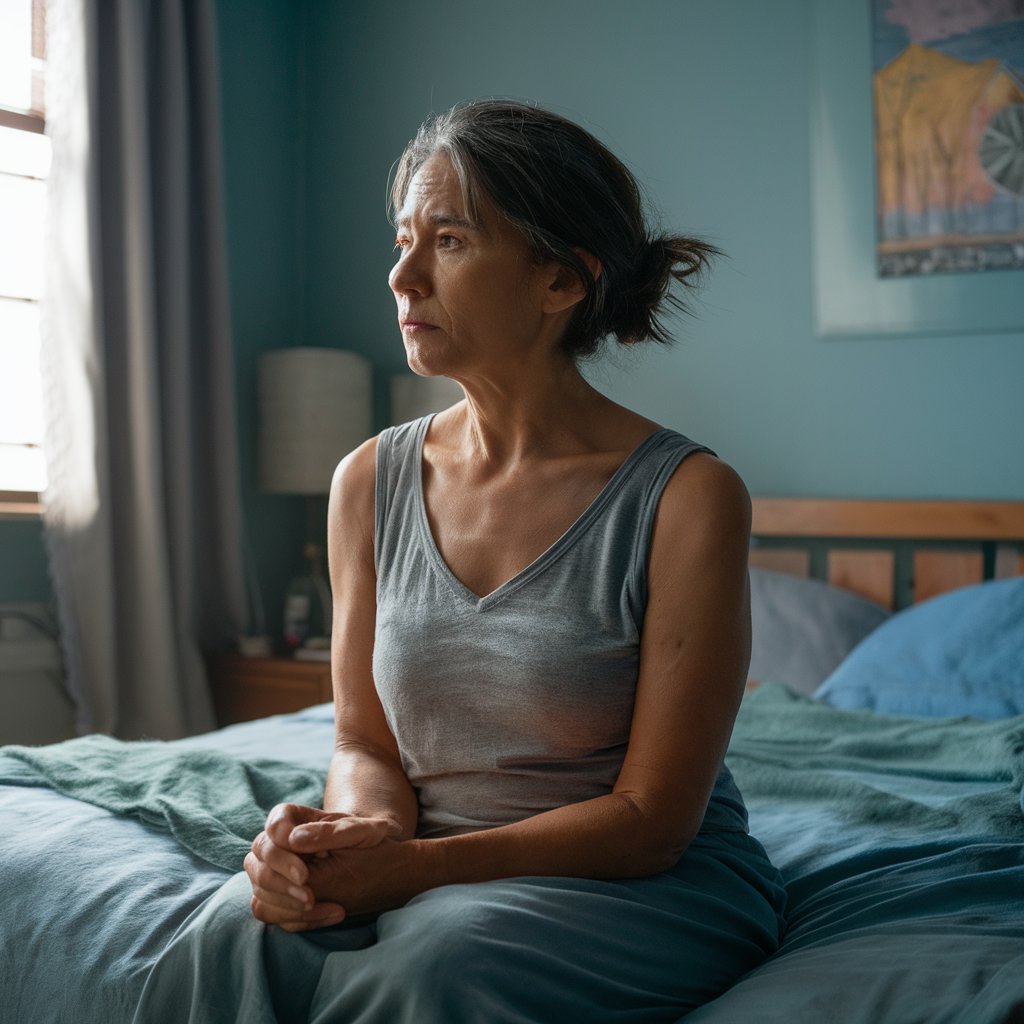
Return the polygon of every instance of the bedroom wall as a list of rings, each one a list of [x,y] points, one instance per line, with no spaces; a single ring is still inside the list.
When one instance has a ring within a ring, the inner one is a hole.
[[[262,495],[255,485],[256,365],[262,350],[309,343],[351,348],[370,356],[378,371],[380,423],[386,377],[405,368],[386,280],[393,240],[384,215],[387,171],[424,115],[471,96],[508,95],[537,100],[582,122],[628,159],[670,224],[702,233],[728,251],[704,294],[698,319],[677,323],[675,349],[597,363],[590,374],[610,395],[713,446],[741,471],[753,493],[785,495],[1024,498],[1024,402],[1024,335],[822,341],[813,334],[809,104],[812,68],[811,0],[709,2],[652,0],[630,5],[610,0],[521,0],[516,4],[455,0],[440,5],[362,0],[215,0],[221,40],[228,229],[243,488],[248,532],[263,596],[273,625],[305,531],[301,499]],[[0,600],[45,600],[49,592],[39,523],[0,521]]]
[[[43,541],[41,522],[36,519],[0,519],[0,602],[49,602],[52,597],[52,589],[49,578]]]
[[[287,580],[301,568],[301,553],[306,512],[302,498],[260,493],[257,483],[257,378],[259,357],[264,351],[303,344],[303,220],[306,208],[301,188],[306,124],[302,83],[304,50],[296,5],[288,0],[216,0],[220,52],[229,278],[235,360],[242,499],[251,560],[272,634],[277,634]]]
[[[815,337],[813,322],[809,113],[813,50],[809,0],[708,2],[652,0],[629,4],[604,0],[521,0],[516,4],[453,0],[437,6],[399,0],[384,4],[312,0],[303,7],[307,71],[307,326],[313,343],[355,348],[371,357],[383,375],[404,368],[386,277],[392,240],[384,215],[387,171],[424,115],[470,97],[498,94],[533,99],[582,122],[630,162],[669,223],[705,235],[727,251],[704,294],[699,319],[677,323],[675,348],[597,365],[591,375],[613,397],[710,444],[739,469],[753,493],[771,495],[1024,498],[1024,401],[1024,335],[826,341]],[[840,4],[822,4],[827,18],[840,16]]]

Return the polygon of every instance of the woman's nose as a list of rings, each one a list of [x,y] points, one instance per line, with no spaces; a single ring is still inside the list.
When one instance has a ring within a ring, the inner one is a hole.
[[[402,255],[389,274],[389,285],[395,294],[426,294],[429,290],[428,276],[418,256],[412,249],[407,249]]]

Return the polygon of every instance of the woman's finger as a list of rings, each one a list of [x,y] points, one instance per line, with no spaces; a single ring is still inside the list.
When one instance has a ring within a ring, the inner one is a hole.
[[[253,915],[264,923],[276,925],[290,931],[299,931],[330,926],[341,922],[345,916],[344,910],[339,904],[323,903],[317,904],[311,908],[298,913],[289,911],[255,893],[249,902]]]
[[[306,855],[334,849],[376,846],[388,837],[390,824],[387,819],[347,817],[339,820],[311,822],[297,826],[289,836],[289,845],[296,851]]]
[[[288,846],[288,836],[295,827],[306,822],[314,821],[323,816],[324,812],[315,808],[297,804],[286,803],[274,806],[268,814],[265,830],[274,842],[283,847]]]
[[[261,832],[254,840],[251,849],[252,854],[261,862],[277,873],[296,885],[302,885],[307,881],[308,871],[301,857],[274,842],[267,832]]]
[[[246,857],[243,864],[255,894],[278,907],[294,912],[298,912],[312,908],[314,901],[312,890],[304,886],[297,885],[289,881],[287,877],[275,871],[257,857],[254,853],[250,852]]]
[[[293,924],[303,924],[302,915],[304,911],[297,912],[288,910],[279,906],[261,895],[254,892],[250,902],[251,911],[256,918],[266,924],[282,925]]]
[[[300,921],[283,922],[278,926],[288,931],[303,931],[332,926],[341,923],[345,917],[344,909],[336,904],[325,903],[318,904],[310,911],[304,914]]]

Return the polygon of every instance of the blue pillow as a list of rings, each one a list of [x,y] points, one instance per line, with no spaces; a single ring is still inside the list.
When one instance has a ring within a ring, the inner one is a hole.
[[[872,709],[884,714],[930,717],[972,716],[989,719],[1024,714],[1024,577],[982,583],[950,592],[907,609],[890,618],[856,647],[815,692],[814,697],[842,709]]]

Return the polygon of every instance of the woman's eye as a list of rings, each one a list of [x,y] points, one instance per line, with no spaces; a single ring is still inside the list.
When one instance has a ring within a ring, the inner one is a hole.
[[[454,235],[444,234],[437,237],[437,244],[440,249],[453,249],[458,247],[462,244],[461,239]],[[394,246],[394,250],[403,251],[411,246],[412,242],[408,237],[402,236],[398,236],[395,241]]]

